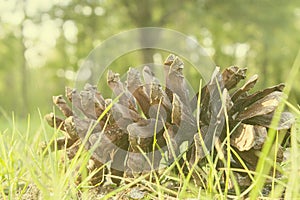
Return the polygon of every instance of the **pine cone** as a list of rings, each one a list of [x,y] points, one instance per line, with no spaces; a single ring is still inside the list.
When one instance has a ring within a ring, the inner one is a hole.
[[[111,162],[109,173],[118,176],[137,176],[159,168],[162,159],[166,159],[170,165],[182,153],[179,148],[184,142],[188,143],[189,149],[186,156],[190,163],[201,165],[201,160],[214,148],[217,142],[222,143],[227,136],[225,121],[227,116],[230,132],[230,144],[250,169],[255,169],[258,160],[257,153],[261,150],[267,136],[267,131],[270,127],[274,112],[281,99],[284,84],[280,84],[252,94],[248,93],[256,84],[258,76],[254,75],[243,85],[237,89],[233,89],[246,77],[246,69],[242,69],[235,66],[227,68],[221,73],[217,66],[210,80],[191,101],[190,96],[183,74],[184,62],[175,55],[170,55],[165,62],[165,83],[161,83],[149,67],[145,66],[142,72],[143,80],[140,71],[131,67],[127,73],[127,80],[125,85],[120,79],[119,74],[108,70],[107,82],[117,100],[104,98],[95,86],[88,85],[80,92],[75,89],[66,88],[66,96],[72,105],[72,110],[62,96],[53,97],[53,102],[62,112],[66,119],[61,119],[52,113],[45,116],[49,125],[59,129],[64,133],[65,137],[57,140],[58,150],[66,147],[69,159],[73,158],[80,145],[84,143],[86,151],[93,149],[91,159],[87,168],[91,171],[103,167],[107,162]],[[276,129],[289,129],[294,121],[293,115],[288,112],[284,112]],[[104,169],[94,175],[91,184],[97,184],[108,171]],[[238,158],[232,155],[233,165],[243,168]],[[278,153],[278,162],[282,161],[282,154]],[[162,153],[166,153],[167,159]]]

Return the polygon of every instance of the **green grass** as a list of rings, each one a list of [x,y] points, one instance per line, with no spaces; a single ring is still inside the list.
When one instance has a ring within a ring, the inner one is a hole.
[[[41,192],[42,199],[77,199],[79,190],[83,199],[90,199],[91,195],[89,191],[88,181],[89,177],[83,178],[83,182],[77,186],[76,181],[79,174],[84,174],[84,170],[83,166],[87,163],[90,155],[84,151],[80,152],[71,162],[65,163],[60,160],[65,157],[63,151],[56,151],[43,154],[40,148],[40,142],[45,141],[50,142],[60,136],[61,132],[47,127],[42,117],[38,120],[31,120],[29,116],[28,121],[16,121],[13,116],[5,120],[5,127],[2,122],[0,134],[0,196],[4,199],[22,199],[26,193],[26,188],[33,183]],[[281,197],[284,190],[286,199],[300,199],[300,182],[298,178],[300,174],[300,147],[299,143],[300,139],[300,109],[287,103],[298,119],[291,131],[291,140],[290,157],[283,164],[279,165],[267,154],[261,157],[259,163],[275,168],[282,172],[282,178],[278,179],[266,170],[262,170],[258,167],[256,171],[250,171],[245,168],[244,171],[253,177],[253,183],[246,192],[242,192],[236,182],[233,181],[235,194],[228,193],[228,185],[223,189],[221,183],[224,178],[221,172],[216,170],[216,160],[209,156],[207,158],[208,164],[200,170],[196,170],[205,173],[207,184],[200,188],[195,185],[191,180],[197,166],[192,166],[189,173],[185,174],[179,170],[179,175],[174,173],[174,169],[179,166],[178,159],[172,165],[167,168],[159,178],[155,174],[156,182],[148,182],[145,175],[133,180],[128,179],[129,184],[124,185],[116,189],[109,193],[103,198],[107,199],[135,185],[140,185],[150,191],[146,198],[157,198],[162,199],[168,196],[173,196],[180,199],[187,198],[226,199],[229,197],[240,199],[249,192],[252,199],[262,198],[261,190],[266,181],[272,185],[269,197],[264,198],[277,199]],[[228,165],[224,170],[226,175],[224,183],[228,184],[229,180],[233,180],[232,172],[236,170]],[[171,180],[177,183],[178,187],[170,189],[164,183],[165,180]],[[217,158],[223,160],[222,155],[218,155]],[[274,133],[274,137],[277,138],[277,133]],[[224,159],[223,163],[228,163]]]
[[[291,131],[291,147],[288,149],[289,155],[283,163],[279,164],[276,161],[276,152],[272,151],[272,147],[276,149],[281,139],[280,134],[276,131],[270,129],[268,139],[261,153],[256,171],[250,171],[245,165],[243,169],[236,169],[230,166],[230,160],[218,151],[215,159],[210,155],[206,156],[207,164],[200,169],[197,165],[189,166],[189,173],[184,173],[180,167],[179,158],[170,166],[165,169],[159,176],[154,171],[150,175],[155,181],[151,182],[147,180],[147,175],[134,179],[127,178],[125,181],[130,183],[116,188],[101,198],[107,199],[125,191],[136,185],[148,191],[144,199],[165,199],[168,195],[180,199],[190,198],[201,199],[242,199],[249,195],[250,199],[278,199],[282,197],[286,199],[300,199],[300,106],[291,105],[285,98],[277,110],[277,116],[282,112],[285,106],[296,115],[296,122]],[[81,149],[72,161],[68,162],[62,162],[62,159],[66,159],[66,155],[63,151],[45,152],[41,152],[40,145],[42,141],[52,142],[62,134],[59,131],[46,126],[41,113],[39,118],[31,119],[29,115],[27,120],[17,120],[3,111],[2,112],[3,117],[0,122],[0,199],[24,199],[28,198],[28,194],[27,190],[28,186],[35,185],[39,191],[42,199],[78,199],[79,193],[82,199],[89,199],[93,198],[88,183],[90,176],[86,175],[85,167],[90,157],[90,153]],[[232,174],[238,170],[247,173],[253,182],[246,190],[242,190]],[[300,54],[299,54],[291,71],[291,75],[287,82],[287,86],[284,92],[288,97],[293,82],[296,78],[300,67]],[[201,173],[204,180],[198,180],[203,183],[202,187],[196,186],[191,175]],[[225,167],[217,172],[216,168],[218,158],[222,161]],[[268,195],[263,194],[263,188],[267,182],[270,187]],[[234,150],[227,144],[227,153],[235,154]],[[228,136],[222,145],[230,142],[229,136],[230,132],[228,128],[227,133]],[[76,184],[76,180],[81,174],[82,180],[81,184]],[[276,177],[276,170],[282,174],[281,178]],[[176,186],[169,188],[167,184],[173,182]],[[275,125],[278,121],[278,117],[275,117],[273,121]],[[174,174],[175,169],[179,172]],[[182,158],[186,158],[183,153]],[[225,183],[225,187],[221,186]],[[232,186],[230,191],[230,183]]]
[[[264,146],[257,166],[255,179],[256,183],[250,195],[251,199],[256,199],[259,194],[262,188],[266,178],[263,175],[267,173],[273,166],[276,170],[276,163],[266,162],[264,161],[269,158],[274,161],[274,158],[270,158],[270,153],[275,137],[278,138],[275,130],[270,129],[267,140]],[[285,95],[283,101],[281,101],[276,111],[272,122],[272,126],[275,127],[277,123],[278,123],[280,119],[280,115],[283,111],[288,97],[293,86],[294,79],[296,80],[300,67],[300,51],[299,51],[289,75],[289,79],[287,81],[286,86],[283,92]],[[297,137],[297,129],[299,130],[299,121],[297,121],[296,127],[298,129],[292,128],[291,136],[292,150],[294,150],[292,156],[296,161],[295,164],[299,166],[299,160],[297,163],[297,160],[299,153],[297,146],[297,141],[299,141]],[[271,197],[276,198],[276,193],[273,182],[272,180],[272,188]],[[294,198],[295,197],[288,192],[286,196]],[[299,172],[293,170],[295,176],[299,175]],[[299,113],[297,110],[297,118],[299,119]],[[296,110],[293,106],[291,109]],[[294,192],[299,193],[299,189],[297,192],[295,190]],[[289,177],[293,176],[292,173]]]

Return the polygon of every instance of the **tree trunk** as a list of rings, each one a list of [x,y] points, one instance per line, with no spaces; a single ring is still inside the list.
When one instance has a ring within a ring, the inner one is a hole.
[[[28,69],[26,60],[25,55],[26,48],[24,42],[24,37],[23,33],[24,27],[24,22],[26,19],[26,12],[25,8],[26,4],[26,0],[24,0],[23,3],[24,19],[21,25],[21,36],[20,40],[21,46],[21,61],[20,65],[21,71],[20,69],[21,83],[22,83],[21,86],[22,110],[21,112],[22,116],[26,116],[28,113],[29,108],[28,97]]]

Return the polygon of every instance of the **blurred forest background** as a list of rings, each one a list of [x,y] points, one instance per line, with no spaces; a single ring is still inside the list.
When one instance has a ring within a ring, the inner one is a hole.
[[[64,86],[73,86],[76,73],[83,61],[88,55],[92,49],[111,36],[120,32],[139,27],[160,27],[173,29],[194,38],[204,47],[215,63],[223,68],[233,65],[249,68],[249,76],[255,73],[261,75],[257,88],[287,81],[289,72],[300,46],[300,0],[247,0],[243,1],[233,0],[224,1],[218,0],[194,0],[180,1],[140,0],[132,1],[120,0],[116,1],[100,0],[55,0],[51,1],[33,0],[0,0],[0,108],[11,117],[12,110],[17,117],[27,117],[27,113],[37,116],[38,107],[43,114],[52,110],[52,95],[64,94]],[[150,62],[153,57],[144,58],[141,52],[133,52],[117,60],[113,64],[114,71],[125,71],[120,69],[125,66],[133,66],[141,63]],[[300,102],[300,79],[294,86],[290,101],[295,104]],[[4,117],[1,111],[0,119]],[[194,80],[197,85],[199,80]]]

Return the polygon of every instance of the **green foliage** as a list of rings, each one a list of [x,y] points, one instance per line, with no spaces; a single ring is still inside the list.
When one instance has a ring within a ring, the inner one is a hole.
[[[5,11],[0,14],[3,18],[1,22],[0,63],[0,93],[6,97],[0,99],[1,107],[9,112],[15,111],[17,116],[26,116],[25,110],[33,112],[38,106],[42,111],[49,108],[49,94],[58,94],[63,86],[73,84],[72,77],[92,49],[111,36],[125,30],[137,27],[152,26],[170,28],[192,36],[209,52],[214,62],[222,67],[236,65],[249,68],[250,73],[264,74],[258,85],[262,87],[285,81],[288,76],[288,72],[299,46],[300,40],[298,36],[300,20],[299,14],[300,4],[296,1],[246,1],[240,2],[235,0],[227,1],[188,1],[184,3],[177,1],[171,3],[163,1],[149,1],[145,0],[132,2],[124,1],[83,1],[73,0],[66,3],[50,3],[46,6],[36,5],[30,1],[24,1],[21,5],[10,1],[9,5],[3,4]],[[151,56],[143,57],[143,51],[139,51],[131,55],[126,55],[114,62],[112,66],[115,71],[127,71],[123,68],[153,60]],[[199,77],[194,74],[191,67],[186,69],[186,74],[193,85],[197,85]],[[300,92],[298,87],[294,87],[291,93],[290,100],[294,103],[299,102]],[[299,85],[299,79],[294,84]],[[20,17],[6,17],[11,15]],[[27,77],[22,69],[26,70]],[[165,52],[157,51],[162,54]]]

